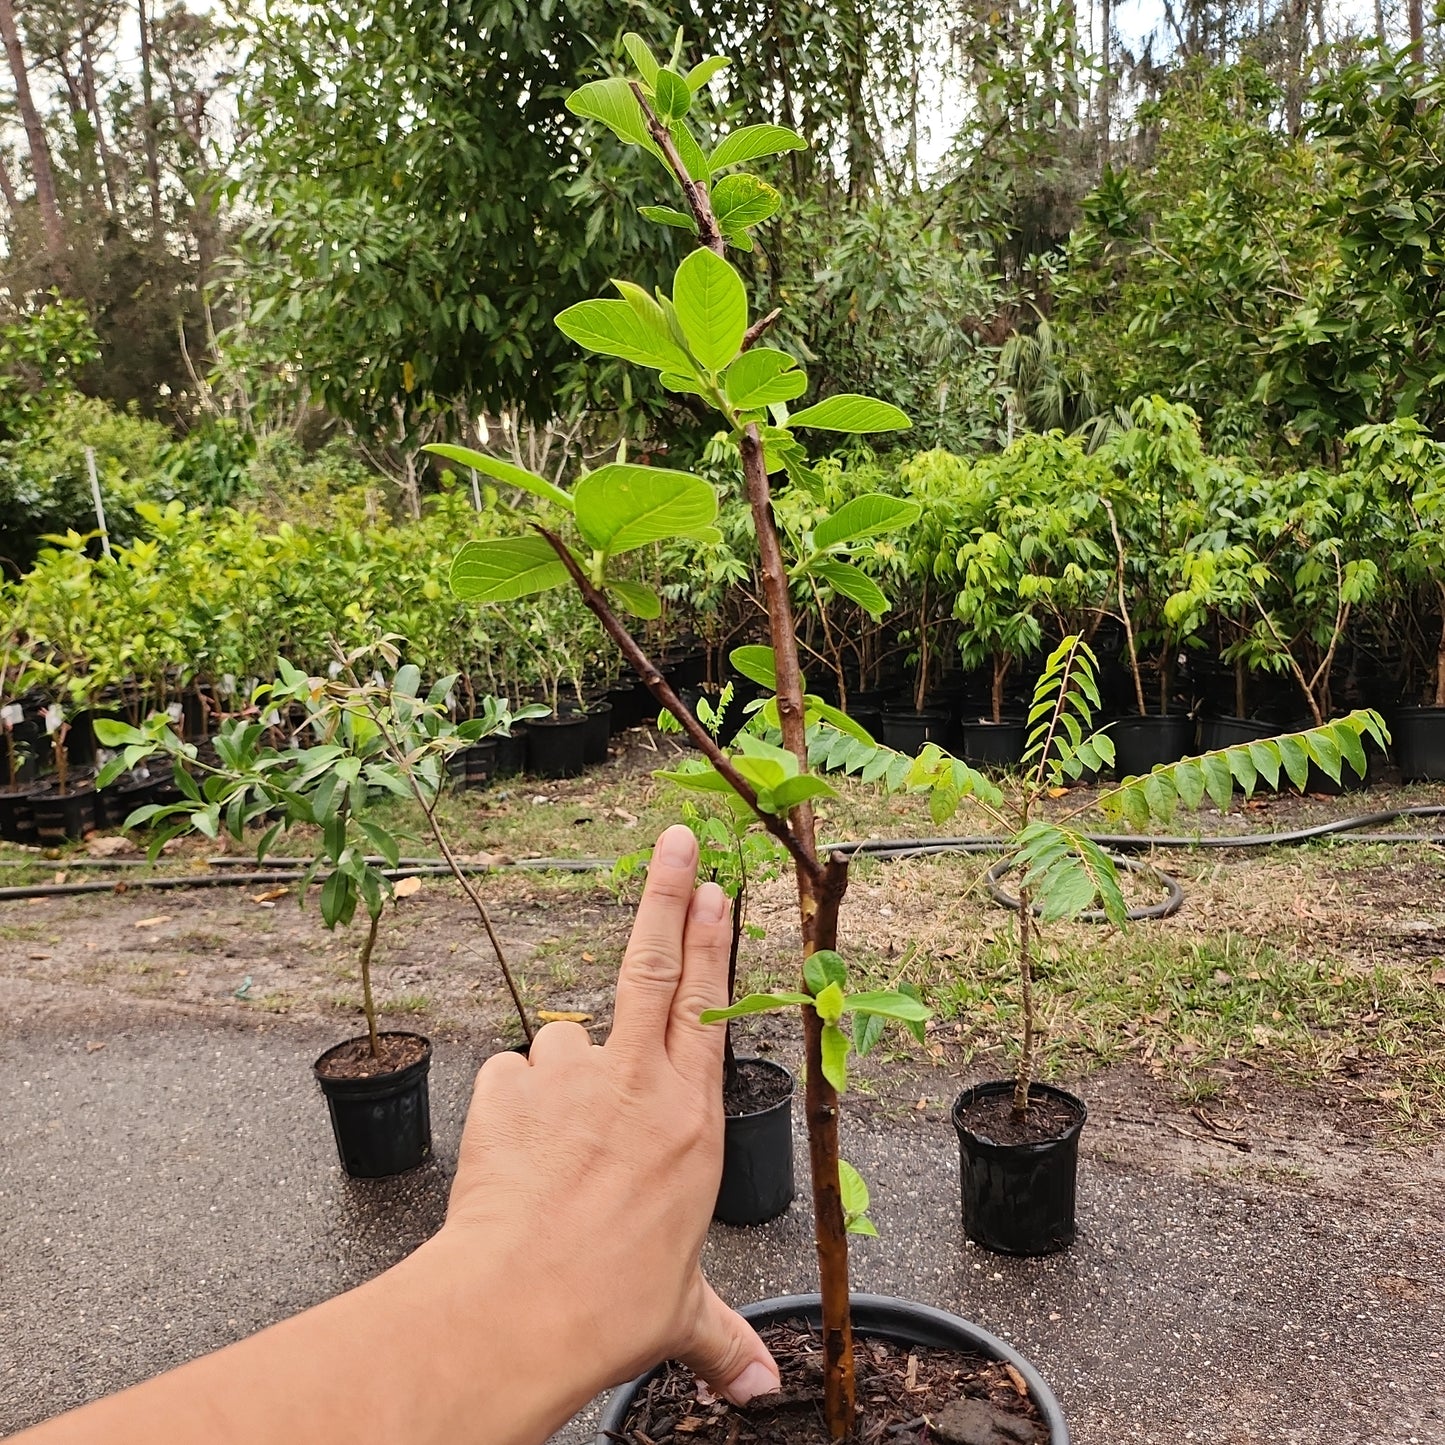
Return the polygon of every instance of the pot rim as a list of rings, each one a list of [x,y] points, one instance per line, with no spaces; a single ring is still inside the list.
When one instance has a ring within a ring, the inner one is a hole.
[[[959,1118],[963,1108],[978,1098],[993,1096],[1014,1090],[1014,1080],[987,1080],[963,1089],[950,1108],[950,1118],[961,1140],[966,1141],[972,1150],[998,1155],[1044,1154],[1069,1145],[1077,1138],[1088,1119],[1087,1105],[1081,1098],[1057,1086],[1039,1082],[1030,1083],[1030,1094],[1043,1093],[1065,1101],[1079,1111],[1079,1117],[1063,1133],[1047,1139],[1017,1144],[1004,1144],[977,1133]]]
[[[854,1292],[850,1296],[850,1309],[856,1333],[889,1338],[891,1324],[900,1343],[913,1343],[903,1335],[910,1321],[952,1334],[959,1340],[959,1348],[971,1348],[1014,1367],[1021,1375],[1049,1433],[1049,1445],[1071,1445],[1068,1426],[1056,1396],[1035,1366],[1003,1339],[958,1315],[932,1306],[901,1298]],[[738,1313],[754,1324],[820,1313],[822,1296],[815,1292],[775,1297],[738,1307]],[[665,1367],[661,1364],[611,1392],[601,1414],[596,1445],[610,1445],[612,1436],[639,1390]],[[860,1315],[873,1316],[871,1321],[858,1319]]]
[[[742,1121],[760,1118],[779,1111],[785,1107],[790,1107],[796,1092],[796,1078],[790,1070],[775,1061],[758,1057],[749,1056],[735,1060],[740,1065],[744,1063],[761,1065],[782,1075],[787,1079],[789,1087],[786,1095],[772,1104],[760,1109],[741,1114],[724,1114],[726,1122]]]
[[[335,1087],[345,1089],[349,1087],[385,1089],[405,1081],[410,1074],[425,1072],[429,1067],[433,1051],[432,1041],[426,1036],[406,1030],[378,1030],[380,1038],[412,1038],[420,1040],[426,1047],[421,1058],[399,1069],[357,1078],[339,1078],[323,1074],[320,1067],[330,1055],[351,1044],[368,1040],[368,1035],[357,1035],[329,1046],[312,1065],[313,1075],[324,1090]]]

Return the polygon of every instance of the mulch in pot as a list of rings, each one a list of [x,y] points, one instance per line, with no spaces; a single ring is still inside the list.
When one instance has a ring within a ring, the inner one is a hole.
[[[382,1034],[379,1039],[380,1058],[372,1055],[367,1037],[355,1039],[328,1052],[319,1068],[327,1078],[354,1079],[376,1077],[400,1071],[419,1061],[426,1054],[426,1041],[419,1036],[406,1034]]]
[[[791,1081],[775,1069],[757,1060],[743,1059],[738,1061],[733,1079],[724,1086],[724,1110],[726,1115],[734,1117],[760,1112],[773,1106],[790,1096],[792,1089]]]
[[[1007,1364],[967,1352],[895,1344],[881,1339],[855,1336],[858,1414],[854,1442],[865,1445],[1047,1445],[1048,1431],[1028,1395],[1022,1378],[1014,1379]],[[782,1391],[739,1408],[715,1397],[686,1367],[672,1363],[642,1390],[622,1432],[608,1432],[615,1445],[827,1445],[829,1436],[822,1422],[823,1378],[821,1338],[811,1326],[792,1321],[762,1329],[761,1334],[781,1369]]]
[[[1079,1119],[1079,1111],[1065,1101],[1048,1094],[1031,1092],[1027,1111],[1021,1118],[1013,1109],[1013,1095],[1011,1091],[974,1099],[957,1117],[973,1134],[999,1145],[1010,1146],[1045,1142],[1064,1137]]]

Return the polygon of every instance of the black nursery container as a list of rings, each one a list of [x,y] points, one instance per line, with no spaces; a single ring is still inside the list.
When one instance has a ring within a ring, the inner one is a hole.
[[[946,747],[948,727],[948,714],[940,709],[925,709],[921,711],[883,711],[881,718],[881,740],[885,746],[907,754],[916,755],[928,741]]]
[[[990,1081],[962,1091],[953,1105],[952,1118],[960,1143],[962,1217],[966,1237],[996,1252],[1024,1257],[1050,1254],[1073,1244],[1076,1232],[1076,1180],[1079,1137],[1088,1115],[1082,1100],[1053,1086],[1034,1083],[1030,1088],[1030,1098],[1043,1095],[1065,1102],[1078,1111],[1076,1121],[1059,1137],[1034,1143],[1001,1144],[975,1132],[962,1121],[965,1110],[978,1099],[1010,1094],[1015,1087],[1011,1081]]]
[[[529,759],[529,725],[525,723],[512,723],[509,736],[501,735],[496,736],[495,778],[519,776],[527,770]]]
[[[95,788],[87,782],[63,793],[44,791],[31,796],[28,809],[34,822],[36,841],[42,846],[54,846],[78,840],[95,826]]]
[[[383,1033],[382,1038],[419,1038],[426,1048],[422,1058],[402,1069],[368,1078],[327,1078],[321,1072],[323,1063],[336,1051],[358,1041],[352,1039],[325,1052],[312,1068],[327,1102],[340,1161],[347,1174],[356,1178],[380,1178],[405,1172],[422,1164],[431,1153],[428,1076],[432,1051],[430,1041],[417,1034]]]
[[[1392,720],[1391,732],[1394,751],[1402,778],[1409,780],[1445,781],[1445,707],[1412,707],[1400,709]]]
[[[723,1170],[713,1218],[733,1226],[761,1225],[785,1213],[794,1197],[792,1119],[793,1077],[785,1068],[765,1059],[738,1060],[739,1064],[775,1074],[786,1083],[787,1093],[774,1104],[757,1112],[725,1117]]]
[[[611,722],[612,704],[606,701],[589,705],[584,714],[587,726],[584,738],[584,759],[587,766],[599,765],[607,762],[609,741],[612,733]]]
[[[1018,768],[1026,749],[1027,733],[1026,723],[1019,719],[1005,719],[997,723],[985,720],[965,721],[961,725],[963,758],[975,766],[999,769]]]
[[[592,725],[585,714],[578,712],[564,712],[530,720],[528,726],[528,771],[533,775],[550,780],[580,776],[585,769],[587,760],[588,732]]]
[[[1127,717],[1115,721],[1107,730],[1115,745],[1114,773],[1117,777],[1142,776],[1158,765],[1176,762],[1190,754],[1194,736],[1194,721],[1184,713]]]
[[[47,785],[38,783],[19,784],[14,790],[8,787],[0,788],[0,841],[29,845],[34,845],[37,840],[35,823],[31,808],[31,801],[46,790]]]
[[[1230,716],[1206,716],[1200,721],[1199,748],[1201,752],[1213,751],[1275,737],[1281,732],[1278,726],[1264,721]]]
[[[1024,1384],[1047,1432],[1048,1445],[1070,1445],[1070,1433],[1059,1401],[1034,1365],[1000,1338],[964,1319],[941,1310],[910,1301],[855,1292],[848,1299],[852,1324],[859,1336],[883,1339],[896,1345],[968,1352],[1006,1363]],[[758,1330],[799,1318],[816,1327],[821,1324],[821,1297],[816,1293],[770,1299],[742,1306],[738,1312]],[[607,1445],[627,1437],[622,1433],[634,1401],[666,1366],[659,1366],[613,1392],[602,1410],[596,1444]],[[932,1431],[929,1438],[941,1438]]]

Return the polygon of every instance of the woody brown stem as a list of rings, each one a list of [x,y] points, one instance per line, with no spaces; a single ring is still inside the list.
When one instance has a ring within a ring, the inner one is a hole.
[[[725,245],[723,237],[716,224],[706,192],[690,175],[678,152],[670,132],[652,110],[639,83],[632,80],[631,88],[642,110],[651,138],[661,151],[679,183],[698,227],[700,243],[720,256],[724,254]]]
[[[811,840],[807,849],[786,820],[759,807],[756,791],[736,769],[713,737],[707,732],[666,681],[662,674],[621,622],[600,590],[591,582],[561,538],[538,524],[535,529],[547,540],[568,571],[586,603],[656,701],[677,719],[687,736],[758,817],[767,830],[783,844],[798,869],[821,874],[821,869],[812,853]]]
[[[836,1091],[822,1072],[822,1021],[811,1006],[805,1006],[805,1107],[811,1163],[816,1242],[820,1273],[824,1359],[824,1418],[831,1440],[840,1441],[851,1432],[855,1413],[855,1384],[849,1304],[849,1269],[846,1225],[839,1180],[839,1111]],[[774,655],[775,692],[783,741],[806,771],[807,755],[803,685],[786,570],[779,543],[762,443],[755,424],[747,425],[738,440],[758,544],[760,569]],[[813,808],[807,801],[793,810],[790,821],[812,866],[797,868],[797,887],[805,955],[836,947],[838,911],[848,884],[847,861],[835,856],[818,865]]]
[[[740,351],[746,351],[752,348],[776,322],[782,314],[782,308],[775,308],[756,321],[745,331],[740,346]]]

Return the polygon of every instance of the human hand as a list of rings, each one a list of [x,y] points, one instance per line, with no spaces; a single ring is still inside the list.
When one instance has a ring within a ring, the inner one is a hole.
[[[605,1045],[596,1047],[577,1023],[551,1023],[538,1032],[527,1059],[513,1052],[493,1056],[479,1074],[465,1129],[444,1235],[465,1255],[468,1247],[507,1258],[533,1309],[545,1308],[557,1317],[558,1337],[551,1367],[587,1372],[596,1389],[623,1381],[667,1357],[681,1360],[735,1404],[779,1388],[777,1367],[755,1331],[711,1291],[698,1262],[722,1172],[721,1027],[698,1022],[703,1009],[725,1005],[730,932],[727,897],[713,882],[696,888],[697,844],[689,829],[674,825],[659,837],[618,981],[613,1030]]]

